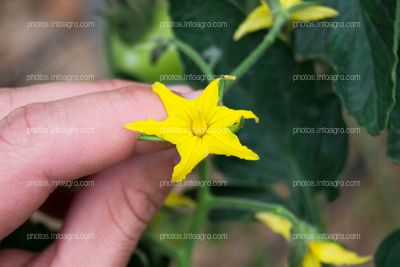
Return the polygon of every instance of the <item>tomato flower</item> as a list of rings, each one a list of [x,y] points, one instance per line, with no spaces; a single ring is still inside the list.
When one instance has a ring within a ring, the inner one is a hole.
[[[261,5],[252,11],[247,17],[244,22],[240,24],[234,35],[234,40],[238,40],[247,34],[260,30],[270,28],[272,25],[274,20],[273,15],[265,1],[261,1]],[[303,21],[305,22],[319,20],[327,18],[331,18],[337,16],[338,12],[334,9],[327,7],[319,5],[315,5],[311,6],[305,7],[290,14],[290,20],[293,22],[299,22]],[[280,0],[281,4],[284,9],[288,9],[297,5],[304,2],[302,0]]]
[[[336,265],[351,265],[362,264],[370,260],[371,256],[359,256],[355,253],[345,249],[335,242],[327,240],[313,240],[308,243],[307,251],[302,261],[301,267],[322,267],[321,263]],[[290,221],[283,217],[269,212],[258,212],[255,216],[258,220],[270,228],[276,233],[280,234],[285,237],[286,240],[290,241],[290,236],[292,225]]]
[[[233,110],[224,106],[220,106],[219,89],[219,83],[220,79],[216,79],[207,86],[199,97],[193,100],[189,100],[179,96],[171,91],[163,84],[158,82],[153,85],[153,91],[158,94],[165,107],[168,117],[163,121],[157,121],[150,119],[143,121],[139,121],[127,124],[125,128],[143,133],[149,135],[154,135],[163,139],[176,145],[179,154],[181,158],[180,162],[174,167],[172,178],[173,182],[180,182],[191,172],[196,165],[210,154],[233,156],[243,159],[250,160],[258,160],[259,156],[251,150],[241,144],[237,136],[229,128],[244,119],[253,119],[258,123],[258,118],[253,112],[244,110]]]

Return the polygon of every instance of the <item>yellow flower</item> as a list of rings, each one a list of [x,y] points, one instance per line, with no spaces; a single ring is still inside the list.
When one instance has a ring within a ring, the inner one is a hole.
[[[336,265],[353,265],[365,263],[372,258],[369,256],[359,256],[355,253],[347,250],[332,241],[310,241],[308,244],[307,250],[300,267],[322,267],[321,263]],[[258,212],[255,216],[256,218],[270,228],[275,232],[284,236],[286,240],[290,241],[290,234],[292,226],[290,221],[278,215],[268,212]]]
[[[265,1],[261,0],[261,5],[251,12],[245,20],[239,27],[236,31],[234,35],[234,40],[238,40],[245,35],[259,30],[266,29],[271,27],[273,23],[273,15]],[[305,22],[319,20],[327,18],[331,18],[337,16],[338,12],[334,9],[327,7],[319,5],[313,5],[301,9],[290,14],[290,18],[292,22],[298,22],[303,21]],[[303,0],[280,0],[281,4],[284,9],[288,9],[303,2]]]
[[[199,97],[193,100],[183,98],[172,92],[164,85],[158,82],[153,85],[153,90],[161,99],[165,107],[168,117],[163,121],[148,120],[135,122],[125,125],[127,129],[157,136],[176,145],[181,160],[174,168],[172,176],[172,180],[176,182],[182,181],[193,169],[196,165],[210,154],[233,156],[248,160],[258,160],[259,156],[251,150],[241,144],[238,138],[229,128],[243,119],[254,119],[258,123],[258,119],[253,112],[244,110],[233,110],[223,106],[219,106],[219,88],[218,86],[220,79],[216,79],[207,86]],[[228,76],[224,79],[232,78]]]
[[[301,267],[322,267],[321,263],[336,265],[353,265],[362,264],[370,260],[372,258],[369,256],[359,256],[355,253],[345,249],[336,243],[329,241],[312,241],[308,243],[308,249],[306,254],[303,260]]]
[[[280,234],[285,237],[286,240],[290,240],[290,234],[292,226],[291,222],[284,218],[275,214],[268,212],[258,212],[255,217],[270,228],[276,233]]]
[[[175,192],[171,191],[167,196],[164,202],[164,205],[170,207],[175,207],[182,206],[194,209],[196,208],[196,202],[190,198],[182,195]]]

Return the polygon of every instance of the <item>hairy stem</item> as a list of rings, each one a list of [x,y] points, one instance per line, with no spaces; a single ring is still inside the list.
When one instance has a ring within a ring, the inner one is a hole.
[[[299,221],[295,215],[281,205],[266,203],[258,201],[241,198],[231,197],[213,197],[210,201],[210,208],[224,208],[241,209],[250,210],[256,212],[270,212],[285,218],[290,221],[294,225],[298,225]]]
[[[214,78],[214,74],[208,63],[204,60],[200,54],[190,46],[184,42],[180,40],[176,39],[173,39],[172,42],[177,48],[187,56],[196,64],[203,74],[207,76],[207,80],[210,81]]]
[[[202,229],[206,221],[209,210],[209,201],[211,197],[209,189],[207,186],[201,186],[198,192],[197,203],[197,208],[194,214],[192,222],[189,230],[189,234],[198,234]],[[186,267],[191,266],[191,260],[196,240],[194,239],[187,239],[183,251],[184,257],[183,255],[182,259],[187,262],[182,266]],[[211,164],[210,159],[206,158],[199,166],[199,170],[200,180],[203,182],[209,181],[209,169]],[[203,184],[207,183],[202,183]]]
[[[229,91],[236,81],[242,77],[257,61],[265,52],[275,41],[281,31],[282,28],[288,19],[288,14],[282,10],[279,12],[277,12],[274,23],[271,29],[258,46],[251,54],[247,56],[245,60],[241,62],[239,66],[233,71],[231,75],[238,77],[235,81],[228,81],[225,88],[225,92]]]

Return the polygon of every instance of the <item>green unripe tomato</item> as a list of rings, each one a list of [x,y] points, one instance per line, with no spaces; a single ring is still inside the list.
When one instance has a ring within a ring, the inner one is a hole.
[[[171,28],[165,27],[160,27],[160,22],[169,22],[170,18],[168,12],[168,5],[165,3],[156,3],[153,8],[153,19],[148,31],[138,40],[133,43],[129,43],[123,40],[115,31],[109,30],[107,36],[108,55],[112,71],[118,76],[150,83],[160,80],[160,75],[178,75],[183,73],[183,65],[178,52],[174,46],[170,45],[163,53],[155,63],[151,62],[152,51],[156,47],[155,40],[162,38],[170,39],[173,35]]]

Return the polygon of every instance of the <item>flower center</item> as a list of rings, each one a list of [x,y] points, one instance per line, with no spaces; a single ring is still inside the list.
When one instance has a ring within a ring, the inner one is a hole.
[[[205,134],[208,128],[207,123],[204,117],[200,112],[197,114],[196,114],[192,121],[191,130],[193,134],[193,135],[201,137]]]

